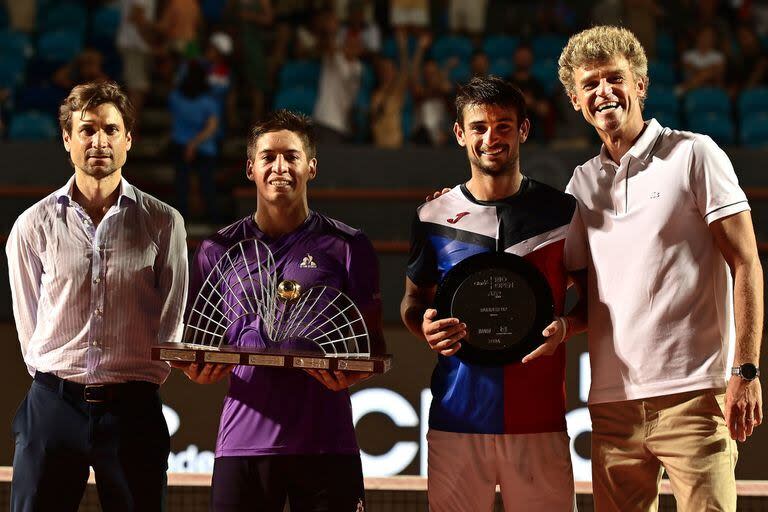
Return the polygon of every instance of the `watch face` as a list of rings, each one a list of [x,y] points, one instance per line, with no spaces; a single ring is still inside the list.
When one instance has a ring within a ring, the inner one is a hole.
[[[740,367],[741,376],[746,379],[749,380],[756,378],[757,374],[757,369],[755,365],[750,363],[744,363]]]

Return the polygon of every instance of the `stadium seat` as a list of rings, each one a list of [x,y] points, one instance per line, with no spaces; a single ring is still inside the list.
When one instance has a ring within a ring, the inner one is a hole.
[[[76,31],[64,30],[43,33],[39,38],[37,48],[37,56],[42,59],[51,62],[64,64],[72,60],[79,54],[82,49],[83,41],[82,33]]]
[[[534,37],[531,42],[531,47],[536,59],[552,59],[556,61],[559,57],[563,49],[567,43],[567,38],[565,37],[553,34],[542,34]]]
[[[670,63],[674,63],[677,58],[676,44],[674,38],[669,34],[665,32],[659,32],[656,37],[656,56],[658,60]]]
[[[0,33],[0,58],[5,58],[10,55],[15,56],[29,57],[32,53],[32,46],[27,35],[23,33],[10,30],[2,30]]]
[[[463,84],[467,82],[471,79],[471,71],[469,66],[466,62],[462,61],[456,65],[450,68],[448,72],[448,77],[452,83],[457,84]]]
[[[116,35],[121,19],[121,12],[119,7],[109,6],[104,6],[96,11],[91,19],[91,24],[88,41],[90,45],[102,51],[106,48],[115,48]]]
[[[361,82],[360,85],[361,90],[372,91],[376,84],[376,79],[375,74],[371,66],[364,62],[362,68]]]
[[[22,112],[14,115],[10,123],[9,130],[9,139],[14,140],[37,140],[52,139],[58,134],[58,130],[54,121],[50,116],[44,115],[38,112]]]
[[[61,102],[66,96],[66,91],[54,86],[44,85],[28,85],[19,89],[16,99],[16,105],[19,111],[32,110],[48,113],[57,112]]]
[[[41,33],[58,31],[63,30],[76,31],[83,35],[85,31],[88,18],[88,14],[86,10],[83,6],[76,3],[64,2],[51,3],[42,13],[41,25],[40,29]]]
[[[557,62],[551,59],[536,59],[531,68],[531,74],[541,83],[544,88],[544,92],[548,95],[552,95],[555,91],[559,84]]]
[[[395,39],[391,36],[386,38],[382,44],[381,52],[382,56],[392,59],[396,61],[399,59],[399,51]],[[407,42],[409,56],[413,55],[416,49],[417,41],[415,37],[409,35]]]
[[[514,70],[514,67],[512,63],[509,59],[497,58],[498,59],[492,60],[489,69],[489,74],[505,78],[509,78]]]
[[[300,112],[312,116],[317,94],[315,89],[306,87],[294,87],[281,90],[276,96],[274,104],[274,109],[286,109]]]
[[[705,87],[692,90],[687,93],[684,100],[685,113],[688,117],[708,113],[713,113],[725,115],[729,115],[731,111],[731,106],[729,97],[724,89],[711,87]]]
[[[12,89],[22,84],[24,80],[25,67],[26,62],[22,56],[17,56],[15,57],[10,55],[8,56],[3,56],[0,60],[0,88],[8,88]]]
[[[313,60],[289,60],[284,63],[279,72],[278,89],[290,89],[298,87],[317,88],[321,71],[321,65],[319,61]]]
[[[648,96],[645,100],[645,111],[662,112],[668,113],[674,116],[678,116],[680,111],[679,99],[676,95],[673,87],[663,86],[654,86],[652,82],[648,90]]]
[[[743,118],[740,126],[741,136],[741,143],[746,146],[751,147],[768,147],[768,113],[763,112]]]
[[[441,63],[452,57],[456,57],[462,61],[468,62],[473,52],[473,47],[472,43],[468,38],[460,36],[442,36],[435,41],[431,50],[431,57]]]
[[[744,119],[755,113],[768,113],[768,88],[764,87],[758,87],[760,88],[749,89],[742,92],[738,99],[738,109],[740,118]]]
[[[504,35],[494,35],[486,38],[483,45],[483,50],[492,62],[498,59],[511,59],[519,44],[519,38],[514,36]]]
[[[716,142],[721,145],[733,144],[735,141],[735,127],[730,115],[717,112],[705,112],[697,113],[688,117],[688,129],[693,132],[709,135]]]
[[[683,126],[679,114],[663,110],[656,111],[645,109],[644,118],[648,119],[652,118],[656,119],[659,124],[664,127],[667,127],[678,130],[682,130]]]
[[[677,81],[675,75],[675,71],[672,65],[665,61],[654,60],[649,62],[648,67],[648,72],[651,86],[659,85],[667,87],[672,87],[676,85]]]

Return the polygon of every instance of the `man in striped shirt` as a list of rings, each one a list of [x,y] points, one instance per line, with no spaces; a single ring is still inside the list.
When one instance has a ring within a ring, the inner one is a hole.
[[[34,380],[14,419],[15,450],[11,500],[11,511],[77,511],[92,466],[94,470],[99,494],[104,510],[162,510],[170,439],[157,389],[169,373],[168,364],[149,360],[151,344],[176,340],[188,281],[184,222],[176,210],[135,188],[122,178],[122,169],[132,142],[133,110],[126,96],[115,83],[93,83],[76,86],[59,108],[63,142],[76,172],[67,184],[25,211],[17,220],[6,244],[15,319],[24,360]]]

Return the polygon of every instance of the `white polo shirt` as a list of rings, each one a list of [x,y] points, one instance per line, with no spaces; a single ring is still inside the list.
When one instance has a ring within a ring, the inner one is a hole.
[[[599,155],[576,168],[566,191],[577,198],[577,207],[566,242],[565,255],[568,270],[588,269],[589,328],[588,335],[592,380],[589,403],[629,400],[724,386],[730,346],[734,337],[731,274],[708,229],[708,223],[750,209],[727,155],[707,136],[663,128],[653,119],[617,167],[603,147]]]

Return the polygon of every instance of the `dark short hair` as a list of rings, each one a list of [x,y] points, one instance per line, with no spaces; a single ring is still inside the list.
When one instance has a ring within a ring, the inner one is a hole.
[[[302,141],[307,159],[310,160],[316,156],[316,138],[313,121],[304,114],[282,109],[271,113],[267,117],[267,118],[253,126],[249,135],[247,151],[249,160],[253,160],[255,156],[253,153],[261,136],[267,133],[285,130],[295,133]]]
[[[459,87],[455,102],[457,115],[457,123],[463,127],[464,111],[468,106],[493,105],[513,108],[516,112],[519,126],[527,116],[527,112],[525,100],[521,91],[511,83],[493,75],[485,77],[474,77],[466,84]]]
[[[110,103],[120,112],[127,132],[133,129],[135,122],[135,112],[133,106],[127,96],[116,82],[109,81],[93,81],[75,86],[59,107],[59,123],[62,130],[71,133],[72,125],[72,114],[78,111],[82,114],[103,104]]]

